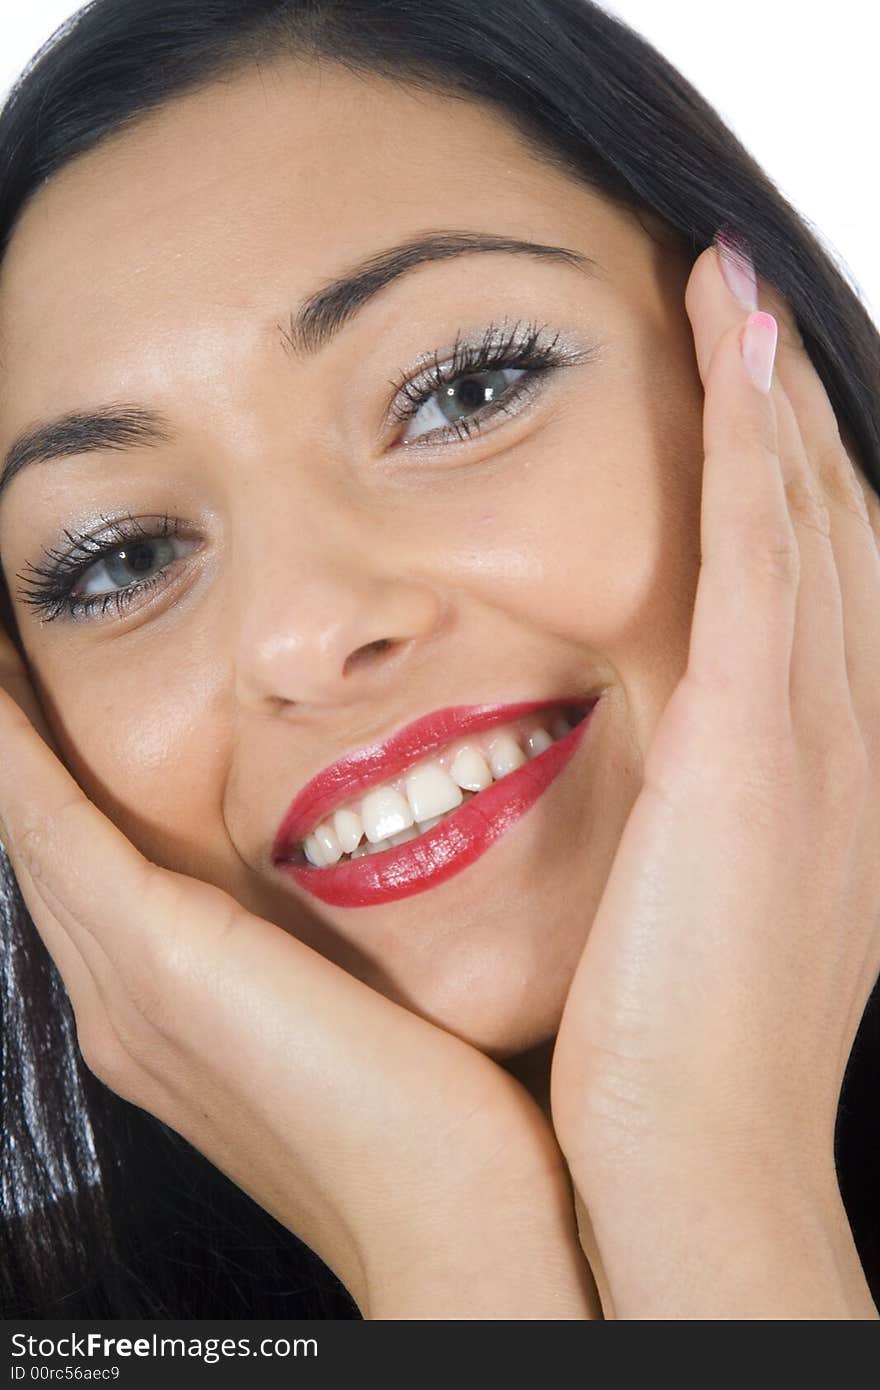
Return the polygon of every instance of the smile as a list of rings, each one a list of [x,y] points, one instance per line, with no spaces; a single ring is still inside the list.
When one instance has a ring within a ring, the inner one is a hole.
[[[366,749],[326,770],[306,786],[294,802],[277,836],[274,862],[302,888],[328,904],[345,907],[371,906],[398,900],[438,885],[472,864],[532,806],[566,766],[587,731],[598,697],[588,702],[452,708],[414,723],[385,744]]]

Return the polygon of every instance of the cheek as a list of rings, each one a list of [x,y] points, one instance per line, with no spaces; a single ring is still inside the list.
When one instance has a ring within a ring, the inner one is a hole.
[[[522,447],[503,476],[504,484],[471,499],[470,511],[457,514],[454,527],[446,531],[450,566],[474,595],[541,632],[589,647],[615,661],[688,634],[699,565],[700,470],[692,432],[678,430],[674,421],[660,425],[651,412],[628,401],[605,412],[605,421],[626,420],[625,428],[610,422],[588,430],[585,423],[572,418],[545,432],[530,454]]]
[[[228,762],[229,723],[218,718],[219,703],[201,674],[152,653],[101,662],[80,661],[77,668],[39,672],[40,697],[65,763],[82,788],[144,854],[184,873],[226,839],[221,815],[223,774]]]

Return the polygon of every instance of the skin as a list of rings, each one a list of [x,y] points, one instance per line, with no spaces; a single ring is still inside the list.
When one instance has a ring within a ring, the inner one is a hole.
[[[706,919],[698,913],[675,951],[663,935],[694,900],[689,861],[649,860],[662,820],[640,794],[646,763],[675,804],[679,843],[692,850],[707,822],[687,760],[705,772],[705,682],[680,677],[711,668],[711,645],[688,648],[698,582],[704,445],[729,464],[731,424],[741,444],[763,419],[735,373],[743,315],[724,287],[712,252],[691,268],[670,243],[538,162],[494,115],[334,74],[304,74],[302,86],[245,79],[190,99],[63,173],[25,213],[0,281],[0,326],[9,363],[0,418],[6,439],[49,407],[72,408],[118,394],[159,404],[179,422],[184,443],[172,451],[35,470],[15,482],[0,512],[0,540],[7,577],[31,554],[36,516],[71,526],[75,507],[209,519],[202,575],[122,621],[39,628],[17,610],[30,671],[58,751],[106,819],[89,810],[90,833],[69,860],[85,867],[66,917],[81,926],[92,910],[86,863],[98,840],[129,874],[118,902],[131,903],[137,861],[113,824],[150,860],[214,886],[392,1001],[440,1028],[412,1034],[433,1061],[435,1040],[453,1034],[474,1046],[454,1055],[456,1079],[494,1087],[492,1107],[522,1164],[506,1169],[539,1211],[559,1202],[558,1170],[527,1106],[475,1067],[476,1050],[506,1059],[540,1097],[555,1031],[552,1118],[576,1186],[581,1239],[610,1310],[621,1316],[695,1316],[663,1303],[663,1230],[653,1261],[642,1217],[663,1201],[688,1236],[682,1257],[700,1258],[692,1211],[668,1200],[682,1153],[669,1140],[694,1118],[675,1109],[677,1079],[706,1045],[653,1006],[660,979],[670,1001],[682,976],[698,993],[718,971],[695,945]],[[606,686],[591,752],[489,856],[431,894],[357,914],[302,903],[267,870],[266,847],[294,789],[339,753],[441,704],[564,693]],[[444,340],[484,303],[487,322],[512,306],[515,310],[599,340],[600,360],[558,375],[536,405],[471,445],[449,445],[429,481],[396,466],[382,472],[366,420],[379,418],[383,384],[433,329]],[[598,260],[603,278],[586,281],[569,268],[493,255],[423,269],[376,301],[325,354],[297,375],[309,412],[288,424],[290,370],[269,330],[289,302],[366,249],[434,225],[441,190],[447,227],[478,227],[570,246]],[[837,1211],[819,1229],[819,1253],[807,1265],[765,1217],[772,1188],[737,1188],[708,1147],[698,1168],[784,1270],[794,1270],[783,1311],[796,1316],[868,1316],[870,1304]],[[622,1183],[618,1156],[632,1136],[601,1102],[634,1079],[584,1061],[621,1055],[620,998],[639,1002],[643,1129],[659,1140]],[[120,989],[107,979],[106,949],[125,978],[123,927],[95,960],[93,923],[72,952],[56,906],[39,923],[79,992],[83,1020]],[[775,405],[790,398],[816,438],[830,439],[813,378],[782,351]],[[836,546],[861,558],[856,586],[866,609],[877,562],[875,500],[858,533],[836,528]],[[71,782],[33,748],[14,783],[71,805]],[[842,977],[848,1003],[840,1053],[876,966],[876,934],[851,946],[863,968]],[[57,871],[57,829],[29,837],[23,877],[38,891]],[[195,937],[222,902],[160,875],[152,907],[173,882]],[[130,1080],[134,1027],[127,1025],[127,1070],[104,1049],[97,1067],[155,1113],[176,1114]],[[388,146],[421,123],[425,154],[411,180]],[[854,873],[848,896],[870,927],[879,897],[875,880]],[[786,307],[761,285],[761,304],[779,315],[781,347],[798,363],[798,339]],[[338,156],[316,170],[302,161],[311,121]],[[667,887],[661,920],[644,916],[640,895],[654,873]],[[52,273],[60,220],[82,274]],[[549,1316],[595,1316],[588,1289],[573,1280],[569,1311]],[[704,628],[730,634],[716,595],[703,600]],[[793,412],[783,420],[784,473],[799,438]],[[453,318],[438,328],[424,292],[436,288]],[[541,1229],[542,1249],[570,1249],[570,1232]],[[729,1074],[750,1097],[763,1070],[744,1067]],[[748,848],[751,868],[773,860],[765,835]],[[290,539],[290,506],[310,515],[308,534]],[[656,973],[628,969],[666,940]],[[707,1221],[707,1246],[717,1257],[730,1233]],[[717,1072],[690,1099],[704,1118]],[[798,1072],[776,1078],[775,1100],[804,1081]],[[608,873],[626,825],[629,863]],[[704,541],[731,508],[703,513]],[[647,1276],[632,1278],[635,1233]],[[840,809],[811,790],[829,824]],[[753,749],[738,743],[730,767],[739,770]],[[489,1162],[469,1169],[471,1199]],[[784,996],[782,960],[768,1011]],[[321,257],[326,225],[342,243]],[[465,151],[450,179],[446,148]],[[281,191],[271,185],[278,167],[293,170]],[[295,614],[273,593],[296,589]],[[815,1096],[824,1115],[835,1076]],[[726,742],[724,722],[711,728],[713,749]],[[334,389],[341,379],[351,394],[350,414]],[[737,1286],[728,1305],[748,1317]],[[791,807],[774,787],[773,814]]]
[[[0,401],[0,448],[33,419],[112,398],[153,403],[175,420],[179,445],[37,467],[14,481],[0,508],[0,553],[8,584],[67,529],[88,532],[98,515],[179,516],[205,544],[168,588],[125,618],[41,625],[14,599],[30,669],[65,761],[79,783],[151,859],[217,885],[380,991],[497,1057],[516,1055],[551,1038],[641,772],[643,750],[683,663],[698,563],[700,385],[682,304],[687,262],[659,249],[636,221],[540,163],[495,115],[335,73],[278,69],[193,96],[61,173],[26,211],[2,270],[0,321],[5,363]],[[609,685],[608,707],[590,753],[490,855],[442,887],[381,909],[333,909],[300,895],[269,862],[269,844],[292,797],[319,768],[422,714],[449,704],[559,696]],[[373,442],[392,379],[416,357],[506,316],[534,319],[602,343],[602,361],[560,371],[534,407],[473,441],[435,449],[432,472],[384,462],[401,431]],[[481,254],[421,268],[382,293],[314,363],[293,366],[275,327],[296,300],[367,252],[437,226],[483,230],[571,247],[601,263],[604,280],[533,258]],[[64,267],[54,253],[61,227],[68,252]]]
[[[705,388],[701,567],[686,670],[658,724],[645,764],[645,782],[628,821],[564,1009],[552,1063],[552,1119],[576,1183],[584,1249],[596,1252],[603,1306],[619,1317],[877,1318],[838,1190],[834,1158],[835,1122],[845,1066],[880,965],[880,763],[876,607],[880,592],[880,530],[825,393],[797,337],[780,346],[772,385],[757,388],[744,369],[743,309],[723,290],[712,250],[696,260],[685,299]],[[778,325],[767,313],[755,315],[764,336]]]

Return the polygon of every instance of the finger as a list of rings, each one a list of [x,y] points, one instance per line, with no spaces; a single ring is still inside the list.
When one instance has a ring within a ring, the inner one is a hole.
[[[57,751],[43,713],[31,683],[23,654],[19,652],[11,637],[4,627],[0,624],[0,689],[6,690],[24,712],[49,746]]]
[[[107,960],[123,958],[131,943],[133,906],[142,902],[150,889],[151,874],[155,869],[112,822],[90,801],[8,692],[0,689],[0,832],[34,922],[71,990],[87,988],[83,966],[97,979],[107,974]]]
[[[283,968],[291,966],[285,982],[301,1047],[314,1049],[316,1037],[330,1016],[360,1017],[351,1000],[371,1009],[380,996],[301,941],[252,914],[217,886],[151,863],[88,797],[44,742],[8,693],[0,689],[0,837],[6,845],[35,925],[60,969],[78,1014],[124,1022],[127,1004],[159,1027],[169,1020],[177,1031],[199,1030],[194,1005],[201,995],[190,995],[182,1016],[173,993],[177,984],[198,980],[208,999],[207,978],[220,966],[215,987],[225,993],[227,976],[241,983],[251,968],[259,981],[260,960],[272,958],[265,977],[281,981]]]
[[[788,504],[798,541],[799,573],[790,677],[790,697],[794,721],[800,728],[812,730],[821,748],[840,731],[841,723],[854,720],[845,645],[843,603],[837,557],[833,543],[831,513],[817,473],[808,457],[801,428],[784,388],[777,379],[771,388],[776,409],[781,470]]]
[[[697,363],[705,393],[703,425],[704,458],[701,515],[701,568],[694,610],[687,675],[717,696],[728,693],[727,721],[751,725],[789,717],[790,652],[793,639],[797,546],[782,482],[774,402],[758,391],[745,372],[741,350],[742,332],[757,295],[741,272],[735,293],[725,277],[720,249],[712,244],[697,257],[688,280],[684,302],[692,325]],[[761,593],[770,587],[777,589],[773,603]],[[785,572],[791,593],[786,595]]]
[[[831,543],[841,598],[845,656],[851,707],[869,745],[878,746],[878,713],[876,700],[877,658],[875,641],[877,601],[873,594],[874,553],[880,557],[880,501],[870,492],[867,498],[841,438],[832,407],[804,347],[803,340],[787,304],[774,287],[757,280],[760,303],[778,319],[779,339],[775,374],[789,400],[812,474],[820,478],[820,488],[830,515]],[[687,288],[686,304],[693,323],[697,357],[704,383],[717,336],[717,326],[742,321],[747,311],[730,291],[722,272],[720,258],[712,245],[696,259]],[[819,626],[820,607],[803,596],[797,621]],[[790,424],[781,408],[777,424],[784,436],[779,450],[793,461]],[[797,700],[800,712],[819,712],[823,702],[822,689],[814,684],[811,700]],[[798,468],[802,483],[795,483],[792,500],[799,517],[803,510],[800,504],[809,481]],[[860,526],[866,547],[851,548],[844,533]],[[792,687],[806,688],[804,676],[792,676]],[[805,508],[819,518],[822,512],[808,501]],[[796,528],[801,541],[807,528],[803,521]],[[798,641],[797,658],[806,653]],[[861,566],[854,560],[860,554]]]
[[[33,923],[57,966],[74,1009],[79,1043],[88,1065],[115,1090],[156,1112],[156,1098],[165,1082],[154,1074],[153,1047],[140,1048],[134,1070],[128,1060],[133,1019],[146,1019],[153,1028],[190,1024],[198,1031],[195,1019],[177,1019],[174,991],[178,973],[195,975],[232,926],[247,915],[234,900],[212,885],[165,870],[147,860],[85,794],[6,691],[0,690],[0,833]],[[261,923],[253,918],[252,940],[258,942]],[[185,910],[181,905],[180,884],[187,883]],[[289,949],[294,938],[283,937]]]
[[[18,852],[3,818],[2,807],[0,803],[0,844],[7,856],[18,887],[35,928],[59,972],[65,989],[74,1007],[78,1036],[82,1017],[95,1016],[101,1000],[94,978],[74,938],[64,929],[28,871],[25,857]],[[3,781],[9,766],[0,755],[0,789],[7,787],[7,797],[0,796],[0,802],[9,802],[9,784]],[[0,742],[0,750],[8,750],[11,737],[18,735],[5,724]],[[0,699],[6,702],[6,714],[13,703],[8,693],[0,689]],[[18,707],[11,722],[28,723],[24,715]]]
[[[59,971],[65,988],[75,1007],[78,1029],[80,1012],[95,1008],[97,1001],[97,992],[93,978],[76,944],[59,926],[50,912],[33,911],[33,907],[39,895],[22,859],[17,852],[3,824],[0,811],[0,844],[7,855],[18,886],[36,929]],[[13,719],[15,725],[23,727],[29,722],[54,752],[55,746],[28,676],[22,655],[4,627],[0,627],[0,695],[18,707]],[[17,736],[13,727],[0,740],[0,750],[9,749],[10,739]],[[2,766],[2,752],[0,752],[0,788],[4,786],[3,778],[9,775]]]
[[[36,932],[54,963],[73,1008],[77,1037],[82,1050],[87,1052],[87,1044],[82,1041],[83,1020],[94,1020],[104,1016],[103,999],[92,973],[73,940],[60,926],[51,913],[34,906],[39,900],[24,866],[8,845],[4,844],[15,879]]]
[[[714,349],[727,329],[743,324],[752,309],[764,309],[776,318],[778,327],[778,357],[787,349],[801,343],[799,332],[788,321],[787,315],[777,311],[777,298],[772,290],[759,277],[753,303],[745,304],[736,298],[725,280],[720,255],[714,244],[705,249],[695,260],[686,286],[685,305],[692,327],[697,362],[704,387]],[[778,307],[784,309],[784,301]]]
[[[849,454],[842,441],[838,423],[824,387],[805,351],[785,351],[779,360],[778,377],[797,423],[812,473],[823,491],[830,517],[831,538],[841,596],[846,668],[853,711],[868,745],[878,750],[878,690],[880,683],[880,550],[862,487]]]
[[[696,595],[687,674],[724,701],[728,726],[778,730],[790,719],[789,684],[799,571],[798,546],[784,487],[778,449],[776,410],[772,396],[757,388],[747,372],[742,353],[744,325],[739,322],[720,336],[712,354],[706,377],[703,423],[704,461],[701,513],[701,566]],[[766,314],[761,318],[773,328],[776,321]]]

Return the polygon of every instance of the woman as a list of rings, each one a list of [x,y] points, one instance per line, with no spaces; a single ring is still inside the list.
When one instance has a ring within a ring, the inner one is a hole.
[[[0,557],[7,589],[0,835],[8,852],[4,1032],[5,1316],[718,1317],[876,1317],[877,1011],[865,1008],[880,969],[875,611],[880,583],[877,331],[802,222],[698,95],[638,36],[585,0],[505,0],[504,5],[96,0],[26,72],[2,119]]]

